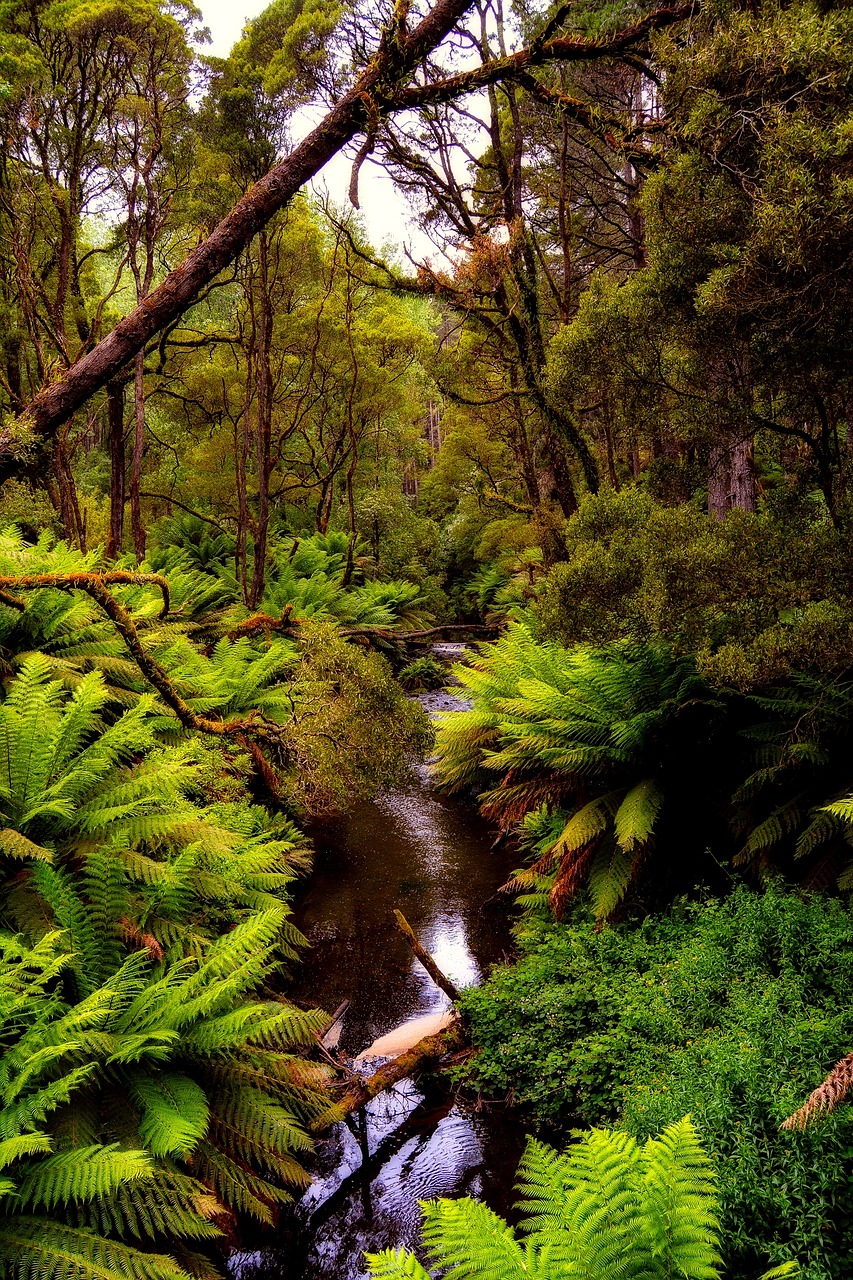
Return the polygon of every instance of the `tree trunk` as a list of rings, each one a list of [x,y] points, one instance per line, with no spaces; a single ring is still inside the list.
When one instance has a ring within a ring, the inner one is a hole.
[[[110,382],[149,340],[190,306],[202,288],[225,268],[266,224],[316,173],[365,127],[371,107],[371,94],[383,81],[398,81],[421,64],[471,6],[472,0],[438,0],[410,34],[386,39],[357,80],[305,139],[248,191],[201,244],[196,247],[134,311],[120,321],[110,334],[54,383],[42,389],[27,407],[28,423],[36,437],[48,438],[96,391]],[[0,463],[0,482],[21,467],[17,458],[7,457]]]
[[[256,439],[256,453],[258,484],[258,508],[255,531],[253,572],[249,606],[255,608],[263,595],[265,579],[269,518],[269,485],[271,469],[272,406],[272,377],[271,354],[273,316],[269,289],[268,246],[266,233],[262,231],[258,239],[259,259],[259,290],[255,301],[259,309],[258,334],[258,373]]]
[[[82,551],[86,550],[85,530],[80,511],[75,480],[66,449],[64,433],[60,433],[55,442],[54,457],[54,474],[56,479],[58,507],[66,539],[70,543],[76,542]]]
[[[708,514],[721,521],[731,509],[737,509],[754,512],[756,507],[754,470],[753,466],[754,444],[751,436],[732,443],[716,443],[710,448],[708,474]]]
[[[146,535],[142,522],[140,496],[141,477],[145,438],[144,356],[144,352],[138,352],[135,361],[134,392],[134,444],[131,467],[129,488],[132,536],[137,559],[140,563],[144,560],[146,545]]]
[[[4,344],[7,379],[13,412],[18,412],[22,405],[21,341],[19,337],[7,337]]]
[[[731,454],[730,508],[752,512],[756,511],[756,499],[754,465],[754,441],[750,436],[736,443]]]
[[[108,427],[108,448],[111,466],[110,481],[110,524],[105,553],[108,560],[113,560],[121,554],[123,548],[125,491],[124,410],[124,383],[115,380],[107,385]]]

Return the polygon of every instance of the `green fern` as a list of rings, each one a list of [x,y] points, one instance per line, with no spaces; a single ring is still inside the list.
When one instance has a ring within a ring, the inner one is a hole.
[[[591,1130],[563,1156],[539,1142],[529,1139],[519,1170],[521,1237],[485,1205],[468,1199],[433,1201],[423,1205],[425,1250],[433,1267],[447,1280],[641,1280],[715,1280],[719,1275],[717,1201],[712,1170],[688,1116],[642,1146],[625,1133]],[[371,1275],[389,1280],[429,1280],[429,1272],[407,1251],[390,1249],[366,1258]],[[784,1264],[761,1279],[797,1274],[796,1264]]]
[[[702,793],[708,744],[725,725],[726,710],[722,701],[697,673],[692,658],[675,658],[662,648],[626,645],[599,650],[539,644],[525,626],[517,624],[470,667],[458,667],[455,672],[472,697],[472,708],[439,717],[435,773],[439,785],[450,792],[477,785],[484,812],[506,828],[521,829],[527,837],[534,814],[538,858],[531,872],[517,875],[515,887],[548,892],[556,915],[585,882],[589,884],[596,913],[605,918],[615,910],[637,878],[673,802],[682,804],[688,791]],[[541,838],[546,826],[554,834],[549,845]]]

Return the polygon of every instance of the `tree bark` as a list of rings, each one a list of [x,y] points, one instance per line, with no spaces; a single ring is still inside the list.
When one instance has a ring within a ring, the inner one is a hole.
[[[142,521],[140,495],[142,465],[145,439],[144,352],[138,352],[135,361],[134,392],[134,444],[131,463],[129,491],[131,520],[131,532],[137,560],[141,563],[145,556],[146,536]]]
[[[730,501],[731,508],[752,512],[756,511],[756,502],[754,464],[754,440],[749,437],[736,443],[731,453],[731,470]]]
[[[754,468],[753,466],[754,442],[750,436],[732,443],[715,443],[710,449],[708,471],[708,514],[718,520],[722,520],[733,509],[755,512],[756,506]]]
[[[253,286],[257,278],[258,290],[252,304],[258,307],[258,365],[256,443],[256,461],[258,484],[258,504],[255,528],[253,570],[249,601],[250,607],[256,608],[263,594],[265,579],[269,521],[269,485],[271,470],[273,380],[272,376],[271,355],[273,315],[269,287],[268,246],[266,233],[262,231],[258,238],[258,274],[251,273],[250,279]]]
[[[123,546],[125,494],[124,413],[124,383],[114,380],[107,385],[108,429],[108,448],[111,466],[110,485],[110,525],[105,554],[109,561],[121,554]]]

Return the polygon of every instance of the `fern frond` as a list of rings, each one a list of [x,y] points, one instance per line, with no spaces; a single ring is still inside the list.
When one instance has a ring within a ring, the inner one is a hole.
[[[18,1184],[18,1194],[24,1206],[51,1208],[73,1202],[80,1202],[107,1195],[126,1182],[153,1177],[155,1171],[149,1156],[144,1151],[120,1151],[116,1143],[109,1146],[96,1146],[85,1149],[79,1148],[57,1153],[37,1162]]]
[[[466,1198],[454,1201],[438,1200],[423,1205],[424,1226],[423,1231],[424,1240],[431,1262],[446,1271],[447,1280],[465,1280],[469,1277],[480,1277],[485,1280],[524,1280],[532,1274],[530,1251],[521,1247],[507,1223],[484,1204]]]
[[[364,1254],[369,1274],[383,1280],[431,1280],[431,1278],[414,1255],[401,1248],[399,1249],[388,1249],[376,1254]]]

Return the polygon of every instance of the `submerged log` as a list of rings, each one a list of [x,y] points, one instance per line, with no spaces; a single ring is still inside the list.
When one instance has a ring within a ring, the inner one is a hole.
[[[460,994],[459,990],[440,970],[431,956],[421,944],[402,912],[395,908],[394,914],[396,926],[403,936],[419,961],[433,980],[449,997],[455,1003],[459,1000]]]

